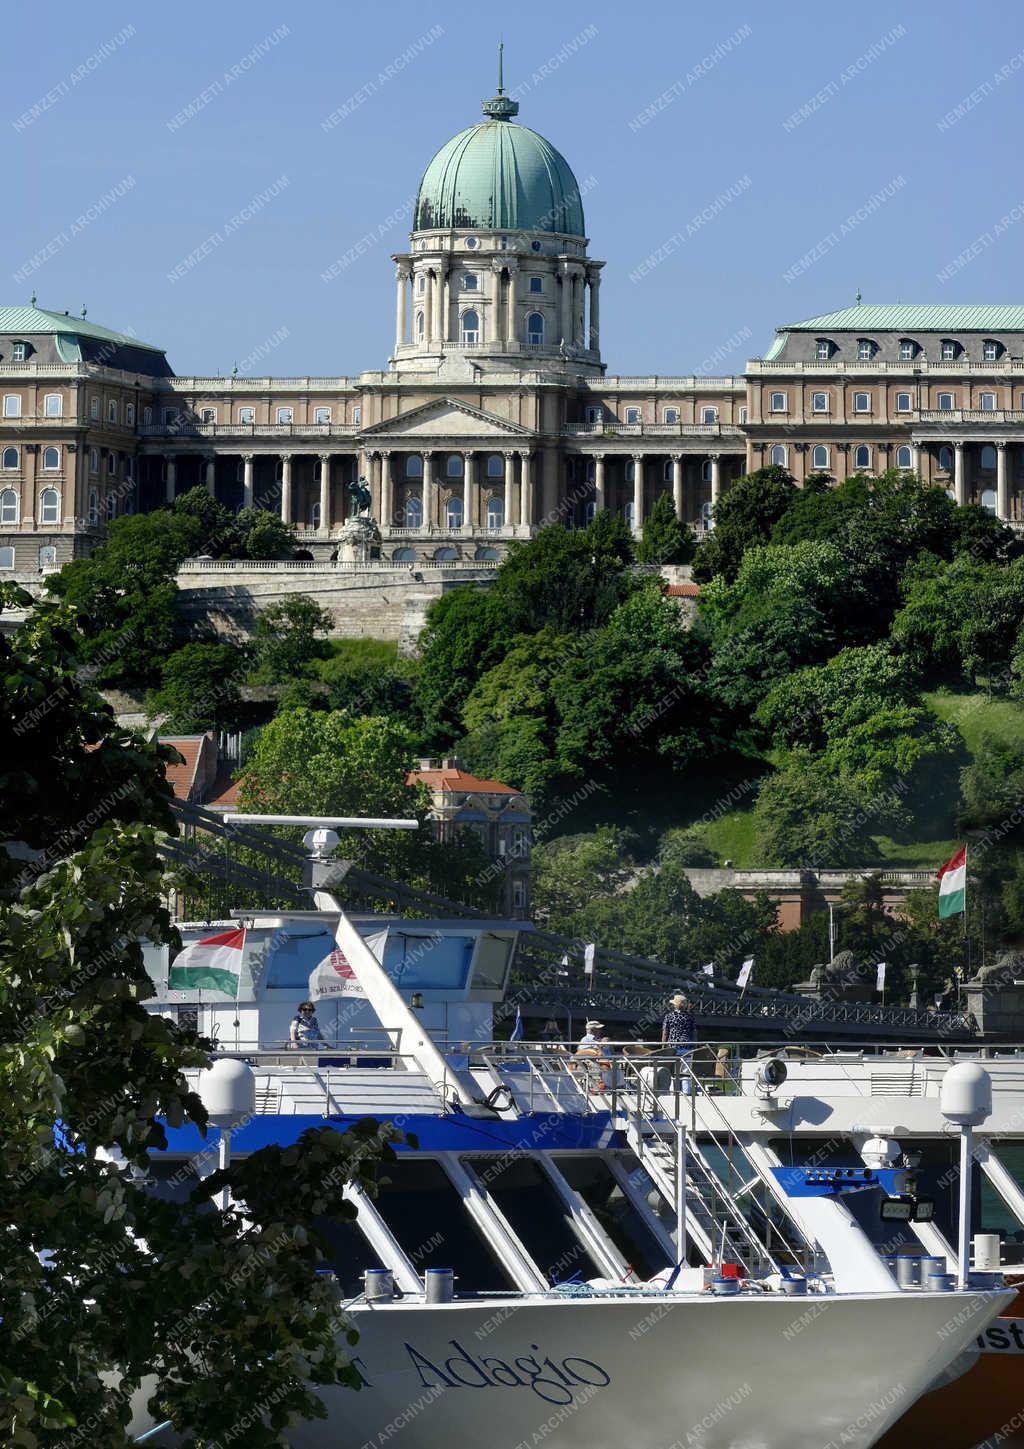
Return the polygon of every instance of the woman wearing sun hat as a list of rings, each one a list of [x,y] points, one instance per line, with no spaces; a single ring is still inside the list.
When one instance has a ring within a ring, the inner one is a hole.
[[[669,1008],[662,1021],[662,1045],[673,1052],[683,1064],[681,1071],[684,1095],[692,1095],[693,1083],[689,1069],[692,1063],[696,1033],[694,1016],[687,998],[681,993],[676,993],[670,999]]]
[[[610,1062],[606,1052],[604,1030],[604,1024],[599,1021],[591,1019],[586,1021],[584,1034],[581,1038],[576,1050],[576,1058],[594,1059],[598,1064],[598,1072],[590,1090],[603,1092],[606,1088],[601,1069],[610,1067]]]

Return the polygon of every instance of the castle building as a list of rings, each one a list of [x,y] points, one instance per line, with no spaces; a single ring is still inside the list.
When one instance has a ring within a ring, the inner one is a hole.
[[[349,377],[181,377],[174,374],[161,348],[37,305],[0,308],[0,577],[30,577],[92,550],[112,517],[161,505],[187,489],[202,485],[230,508],[256,505],[281,511],[312,558],[328,559],[353,505],[347,488],[360,477],[368,482],[384,560],[410,564],[490,563],[549,521],[580,527],[600,509],[613,509],[638,531],[657,496],[669,491],[679,516],[702,533],[722,491],[743,472],[776,462],[801,481],[814,471],[845,477],[906,468],[1015,524],[1024,520],[1024,306],[857,305],[779,328],[764,357],[750,361],[742,377],[609,375],[601,353],[600,302],[603,262],[590,256],[581,188],[565,159],[541,136],[515,121],[519,103],[499,92],[483,104],[484,118],[449,140],[430,161],[420,183],[408,251],[395,255],[394,347],[386,368]]]

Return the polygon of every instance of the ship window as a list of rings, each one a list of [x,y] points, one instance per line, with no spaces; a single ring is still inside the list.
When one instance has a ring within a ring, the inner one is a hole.
[[[330,1244],[328,1261],[336,1276],[344,1297],[353,1297],[361,1293],[363,1288],[361,1277],[367,1268],[381,1268],[386,1267],[354,1221],[336,1221],[326,1218],[317,1218],[316,1226]]]
[[[437,1161],[402,1157],[387,1169],[387,1179],[380,1184],[376,1208],[420,1273],[430,1266],[454,1268],[460,1294],[505,1290],[515,1286],[477,1229],[461,1197]]]
[[[574,1230],[571,1215],[539,1163],[532,1156],[507,1154],[502,1156],[475,1156],[464,1161],[489,1193],[545,1277],[553,1284],[591,1277],[600,1271]]]
[[[668,1254],[647,1226],[640,1213],[623,1191],[604,1160],[596,1155],[555,1157],[555,1163],[570,1184],[582,1197],[615,1245],[641,1278],[648,1279],[669,1264]]]

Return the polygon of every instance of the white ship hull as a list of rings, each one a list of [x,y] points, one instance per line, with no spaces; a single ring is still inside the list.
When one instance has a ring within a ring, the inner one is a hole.
[[[799,1298],[745,1295],[724,1299],[670,1295],[639,1299],[543,1300],[479,1299],[442,1306],[403,1302],[353,1310],[361,1341],[355,1351],[367,1385],[360,1390],[321,1390],[329,1419],[295,1426],[288,1433],[295,1449],[377,1449],[400,1432],[402,1449],[438,1449],[486,1444],[488,1449],[531,1449],[540,1444],[576,1449],[811,1449],[872,1446],[1006,1303],[1012,1294],[890,1294]]]

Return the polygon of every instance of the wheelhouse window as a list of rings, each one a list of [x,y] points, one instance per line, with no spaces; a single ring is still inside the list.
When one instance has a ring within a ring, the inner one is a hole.
[[[8,488],[0,491],[0,524],[10,525],[18,523],[18,495],[14,489]]]
[[[480,340],[480,328],[479,315],[475,309],[470,309],[462,312],[460,320],[461,324],[461,338],[463,345],[477,345]]]
[[[58,448],[54,446],[48,446],[43,451],[43,461],[42,466],[45,471],[53,471],[60,469],[60,453]]]
[[[770,402],[769,406],[772,413],[784,413],[787,409],[787,403],[786,394],[782,392],[772,392],[770,395]]]
[[[544,341],[544,319],[541,313],[534,312],[527,315],[526,326],[527,344],[532,345],[542,345]]]
[[[829,412],[829,398],[827,393],[823,392],[816,392],[812,394],[812,412],[822,414]]]
[[[40,522],[45,525],[56,525],[59,521],[59,495],[56,489],[49,488],[42,491],[40,498]]]
[[[816,470],[826,469],[829,465],[829,461],[828,448],[823,445],[816,445],[812,451],[812,467]]]
[[[63,399],[61,394],[46,394],[44,401],[44,415],[47,417],[58,417],[62,416]]]
[[[871,467],[871,455],[870,448],[866,445],[861,444],[856,447],[854,453],[854,464],[857,469],[865,469]]]
[[[912,410],[912,395],[907,392],[897,392],[895,402],[895,410],[898,412],[908,412]]]
[[[854,413],[867,413],[871,411],[871,398],[869,393],[865,392],[854,392]]]

